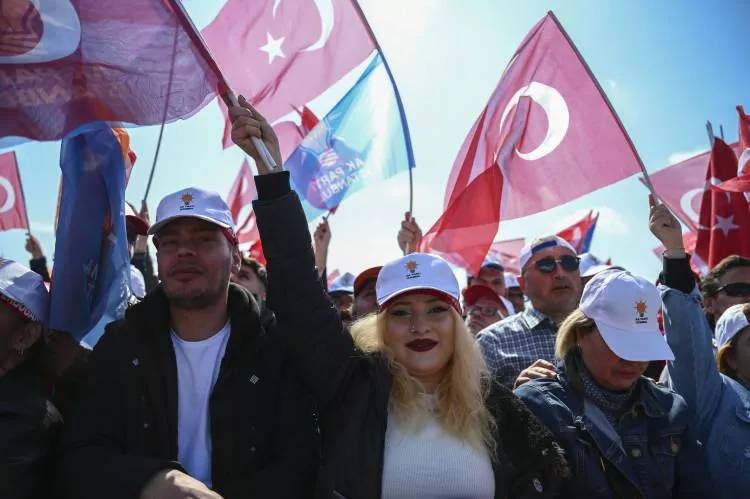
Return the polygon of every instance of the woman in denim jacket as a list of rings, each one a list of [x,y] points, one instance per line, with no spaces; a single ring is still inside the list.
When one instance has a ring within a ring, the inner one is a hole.
[[[673,359],[672,353],[659,331],[656,318],[661,302],[656,286],[623,270],[611,269],[598,274],[585,286],[580,305],[560,326],[556,343],[556,356],[562,360],[555,378],[533,380],[519,387],[515,392],[552,431],[566,452],[574,474],[567,491],[569,497],[612,498],[706,497],[691,481],[690,474],[702,468],[697,447],[688,430],[689,415],[685,401],[678,395],[657,385],[642,375],[651,360]]]
[[[684,397],[690,407],[696,434],[705,447],[709,468],[715,487],[713,497],[731,499],[750,495],[750,327],[748,323],[750,304],[733,305],[723,313],[716,325],[717,359],[714,355],[711,330],[701,307],[701,298],[696,288],[688,257],[682,246],[682,237],[679,223],[663,205],[656,206],[652,203],[650,225],[652,231],[665,247],[662,295],[664,303],[664,321],[668,342],[675,354],[675,360],[667,365],[673,388]],[[750,289],[750,283],[733,283],[745,286]]]

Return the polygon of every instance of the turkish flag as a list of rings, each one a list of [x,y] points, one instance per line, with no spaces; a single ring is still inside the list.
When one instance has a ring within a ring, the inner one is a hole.
[[[29,227],[21,181],[16,159],[14,151],[0,155],[0,231],[16,228],[27,229]]]
[[[661,199],[680,220],[692,229],[697,229],[702,198],[705,187],[705,175],[710,161],[711,151],[707,151],[669,166],[649,175],[651,183]],[[739,144],[735,143],[729,146],[737,153]]]
[[[248,248],[248,252],[250,256],[256,259],[265,265],[266,261],[263,251],[261,240],[254,211],[251,211],[248,215],[244,223],[238,228],[237,233],[238,243]]]
[[[557,233],[557,235],[568,241],[579,254],[588,252],[593,234],[594,229],[598,220],[598,213],[595,217],[591,210],[584,218]]]
[[[453,262],[476,272],[497,231],[499,221],[530,215],[559,205],[634,174],[643,167],[628,137],[599,86],[551,11],[528,34],[512,58],[492,96],[468,135],[453,166],[446,191],[443,215],[423,239],[423,249],[441,254]],[[484,192],[493,199],[473,198],[474,206],[463,199],[468,191]],[[475,186],[484,181],[485,187]]]
[[[251,170],[246,158],[240,168],[233,184],[227,197],[227,203],[232,214],[233,219],[237,224],[240,211],[246,206],[252,203],[257,197],[257,191]]]
[[[220,67],[230,83],[272,124],[289,113],[311,101],[363,61],[376,49],[357,8],[351,0],[306,1],[254,0],[228,0],[214,21],[203,30],[203,34]],[[231,145],[231,125],[227,120],[223,142],[225,148]],[[226,117],[226,107],[221,106]]]
[[[750,207],[741,193],[719,192],[709,187],[735,177],[737,166],[737,158],[732,148],[720,139],[715,138],[708,169],[705,176],[705,185],[701,207],[696,253],[707,265],[709,269],[714,267],[718,262],[727,256],[734,254],[750,258]]]
[[[712,186],[712,188],[718,190],[728,192],[743,192],[747,193],[750,192],[750,172],[743,175],[733,178],[722,183],[716,186]]]
[[[319,120],[317,116],[305,105],[301,110],[295,109],[300,120],[300,125],[293,121],[280,121],[273,125],[274,130],[278,138],[282,159],[286,160],[299,145],[308,133],[318,124]]]
[[[742,105],[738,105],[736,108],[738,113],[738,132],[740,151],[743,151],[750,148],[750,115],[745,114],[744,109]]]
[[[196,42],[196,34],[182,14],[178,0],[14,0],[0,3],[0,136],[18,136],[36,140],[56,140],[87,123],[99,121],[149,125],[188,117],[198,111],[223,89],[222,81]]]

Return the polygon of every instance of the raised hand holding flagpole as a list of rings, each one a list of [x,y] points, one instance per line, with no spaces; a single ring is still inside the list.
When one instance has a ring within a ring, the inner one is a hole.
[[[219,93],[229,109],[251,109],[246,101],[240,96],[244,104],[238,100],[211,54],[205,41],[185,10],[180,0],[169,0],[175,14],[183,25],[194,44],[201,53],[211,69],[219,80]],[[260,135],[252,135],[251,139],[253,150],[257,150],[259,159],[256,163],[260,173],[275,172],[282,163],[278,150],[278,143],[274,133],[273,138],[277,145],[277,155],[271,154]],[[250,152],[246,148],[241,146],[245,152]],[[266,119],[260,117],[264,124]],[[253,109],[251,112],[260,115]],[[264,171],[260,172],[262,167]]]

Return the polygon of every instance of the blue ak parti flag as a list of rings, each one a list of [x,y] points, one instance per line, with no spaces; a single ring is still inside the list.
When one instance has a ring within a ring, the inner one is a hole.
[[[50,322],[51,328],[71,333],[75,338],[93,346],[101,335],[105,324],[123,317],[130,294],[129,268],[130,264],[124,211],[125,167],[122,149],[111,128],[103,124],[98,128],[64,139],[61,146],[60,166],[62,171],[62,190],[56,235],[55,255],[51,289]]]
[[[300,196],[308,221],[337,208],[343,199],[352,193],[376,182],[390,177],[413,166],[413,155],[405,117],[397,99],[394,87],[379,52],[374,57],[357,82],[323,119],[316,125],[287,159],[284,166],[290,173],[292,187]]]

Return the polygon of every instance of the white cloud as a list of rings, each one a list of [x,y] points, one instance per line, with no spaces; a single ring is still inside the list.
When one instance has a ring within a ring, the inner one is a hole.
[[[688,159],[701,153],[706,152],[706,147],[697,147],[693,149],[688,151],[677,152],[670,154],[667,160],[667,165],[672,165]]]
[[[612,79],[608,79],[607,82],[608,87],[613,90],[617,88],[617,83],[616,81]]]

